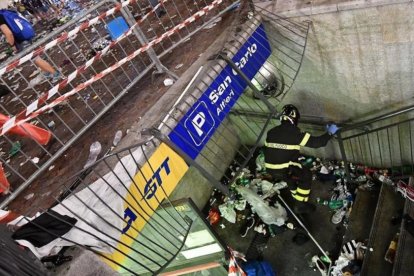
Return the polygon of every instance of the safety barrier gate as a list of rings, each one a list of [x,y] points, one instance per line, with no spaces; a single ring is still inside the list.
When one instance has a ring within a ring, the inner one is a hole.
[[[176,256],[184,246],[192,221],[189,217],[172,205],[168,198],[188,168],[185,162],[174,152],[164,144],[159,144],[154,138],[151,142],[143,143],[104,157],[93,165],[73,178],[63,182],[57,190],[51,193],[55,201],[53,207],[45,209],[45,202],[39,202],[31,208],[37,211],[45,210],[41,216],[28,223],[29,219],[25,217],[18,218],[12,225],[25,225],[52,237],[52,241],[46,245],[34,247],[23,241],[18,242],[30,248],[39,259],[50,254],[57,253],[62,246],[77,245],[98,254],[110,266],[118,272],[139,275],[155,275],[166,267]],[[59,229],[67,227],[69,231],[61,237],[52,225],[60,224]],[[19,230],[15,239],[19,240]]]
[[[341,158],[346,162],[361,163],[370,166],[380,168],[388,168],[391,177],[406,177],[414,174],[414,157],[412,135],[414,115],[413,111],[414,107],[410,106],[387,114],[347,126],[341,129],[339,133],[338,140],[341,152]]]
[[[169,74],[171,78],[178,78],[162,64],[160,59],[197,32],[216,15],[231,8],[232,1],[223,0],[186,2],[182,0],[172,1],[164,0],[152,7],[148,1],[127,0],[121,3],[107,0],[95,5],[63,26],[58,28],[12,59],[4,62],[0,69],[2,89],[11,91],[8,95],[3,96],[0,103],[1,134],[0,143],[0,157],[3,186],[11,186],[10,195],[0,204],[2,209],[39,176],[122,97],[147,74],[151,72]],[[54,83],[35,67],[34,60],[40,56],[55,68],[59,68],[64,78]]]

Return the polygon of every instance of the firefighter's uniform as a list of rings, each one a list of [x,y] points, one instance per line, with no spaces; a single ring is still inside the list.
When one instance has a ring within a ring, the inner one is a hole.
[[[296,126],[287,120],[283,120],[280,125],[273,128],[268,131],[266,140],[264,153],[265,157],[265,166],[267,171],[273,176],[274,180],[283,180],[287,182],[293,197],[297,200],[303,202],[308,202],[311,187],[312,175],[309,169],[303,167],[298,161],[301,147],[307,147],[316,148],[325,146],[331,137],[328,133],[326,133],[320,136],[311,136],[309,133],[303,132]]]

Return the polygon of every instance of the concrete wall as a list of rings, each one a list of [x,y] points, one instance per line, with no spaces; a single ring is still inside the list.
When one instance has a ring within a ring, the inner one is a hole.
[[[356,118],[377,112],[387,108],[406,105],[408,101],[412,102],[414,80],[413,76],[414,66],[413,50],[414,30],[413,24],[414,18],[414,3],[410,1],[397,1],[406,3],[383,5],[394,1],[311,1],[316,3],[313,7],[314,13],[307,16],[298,16],[310,11],[309,7],[305,10],[304,4],[293,6],[292,2],[304,2],[302,1],[273,1],[269,8],[274,12],[289,16],[295,21],[312,20],[312,25],[309,33],[307,47],[303,64],[295,83],[283,102],[292,102],[299,106],[303,114],[328,118],[335,121],[342,121]],[[344,5],[348,3],[349,10],[338,10],[338,4]],[[282,3],[290,3],[289,10]],[[328,11],[328,13],[316,13],[315,11]],[[301,12],[293,12],[296,6]],[[336,9],[327,9],[335,4]]]

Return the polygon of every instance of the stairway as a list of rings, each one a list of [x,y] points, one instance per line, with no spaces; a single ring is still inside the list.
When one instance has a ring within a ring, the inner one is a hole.
[[[404,224],[404,220],[401,224],[400,234],[395,261],[392,273],[393,276],[412,275],[414,270],[414,237],[409,233],[405,229]],[[409,214],[413,219],[414,215],[414,203],[406,198],[404,206],[404,214]],[[414,177],[411,177],[409,185],[413,188],[414,182]]]
[[[396,233],[399,232],[400,224],[393,225],[391,221],[393,217],[401,216],[404,203],[403,198],[395,192],[393,187],[388,185],[382,184],[380,193],[376,207],[373,223],[371,229],[367,246],[374,249],[371,251],[367,251],[364,260],[362,268],[361,275],[392,275],[393,265],[385,261],[384,257],[390,243]]]

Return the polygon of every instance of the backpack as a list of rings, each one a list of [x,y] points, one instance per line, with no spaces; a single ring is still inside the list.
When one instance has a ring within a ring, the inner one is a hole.
[[[10,29],[14,36],[17,41],[29,41],[35,36],[35,32],[33,27],[28,20],[18,13],[13,11],[7,10],[0,10],[0,14],[3,15],[4,18],[7,25]]]

